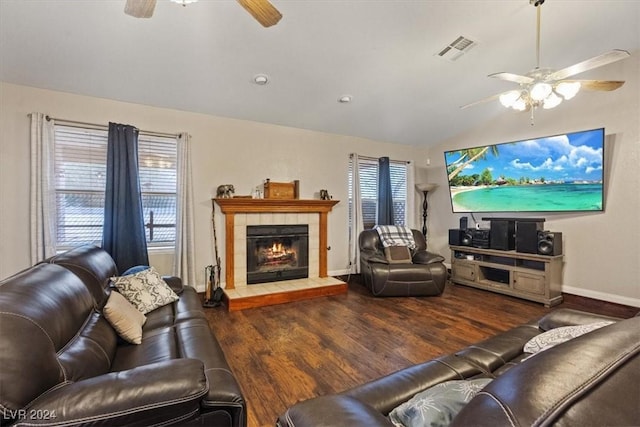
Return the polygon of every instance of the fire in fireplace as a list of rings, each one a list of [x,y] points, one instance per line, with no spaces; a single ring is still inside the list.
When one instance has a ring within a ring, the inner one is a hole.
[[[308,277],[308,225],[257,225],[255,226],[247,226],[247,284],[253,284],[295,279]]]

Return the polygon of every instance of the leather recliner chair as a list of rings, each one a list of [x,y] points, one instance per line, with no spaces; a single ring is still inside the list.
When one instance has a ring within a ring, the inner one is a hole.
[[[374,296],[434,296],[439,295],[443,292],[447,276],[447,269],[443,263],[444,258],[437,254],[428,252],[425,238],[420,231],[412,229],[412,233],[417,247],[411,251],[412,262],[400,263],[390,263],[385,256],[383,246],[377,230],[364,230],[359,237],[360,259],[360,270],[366,286],[370,289]]]

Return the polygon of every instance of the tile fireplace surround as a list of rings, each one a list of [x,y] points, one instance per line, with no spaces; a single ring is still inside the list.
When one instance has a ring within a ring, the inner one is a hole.
[[[327,276],[327,226],[328,214],[338,201],[330,200],[300,200],[232,198],[215,198],[213,208],[217,204],[224,215],[225,229],[225,300],[230,311],[275,304],[323,296],[347,293],[347,284],[340,280]],[[309,228],[309,278],[257,284],[247,285],[246,270],[246,227],[250,225],[278,225],[281,224],[307,224]]]

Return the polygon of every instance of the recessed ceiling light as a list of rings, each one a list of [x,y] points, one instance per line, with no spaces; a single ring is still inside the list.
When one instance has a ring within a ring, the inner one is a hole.
[[[352,96],[350,95],[342,95],[338,100],[339,103],[344,103],[342,104],[350,103],[352,100]]]
[[[265,85],[268,83],[269,79],[267,75],[261,74],[257,74],[259,75],[254,76],[254,83],[258,85]]]

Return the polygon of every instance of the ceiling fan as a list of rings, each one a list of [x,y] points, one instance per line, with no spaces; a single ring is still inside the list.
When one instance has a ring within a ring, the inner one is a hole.
[[[278,23],[283,15],[267,0],[237,0],[237,2],[249,12],[259,23],[265,27],[269,27]],[[127,0],[125,6],[125,13],[136,18],[150,18],[153,14],[157,0]],[[184,5],[190,3],[198,0],[171,0]]]
[[[519,111],[527,111],[542,107],[546,109],[554,108],[564,100],[572,99],[581,88],[586,90],[597,91],[612,91],[621,87],[626,82],[622,81],[596,80],[580,80],[568,79],[573,76],[623,59],[630,56],[629,52],[622,50],[613,50],[557,71],[546,68],[540,68],[540,32],[541,6],[545,0],[528,0],[537,10],[536,47],[536,67],[524,75],[503,72],[490,74],[489,77],[495,78],[519,84],[519,89],[503,92],[481,100],[460,107],[465,108],[498,99],[503,106]]]

